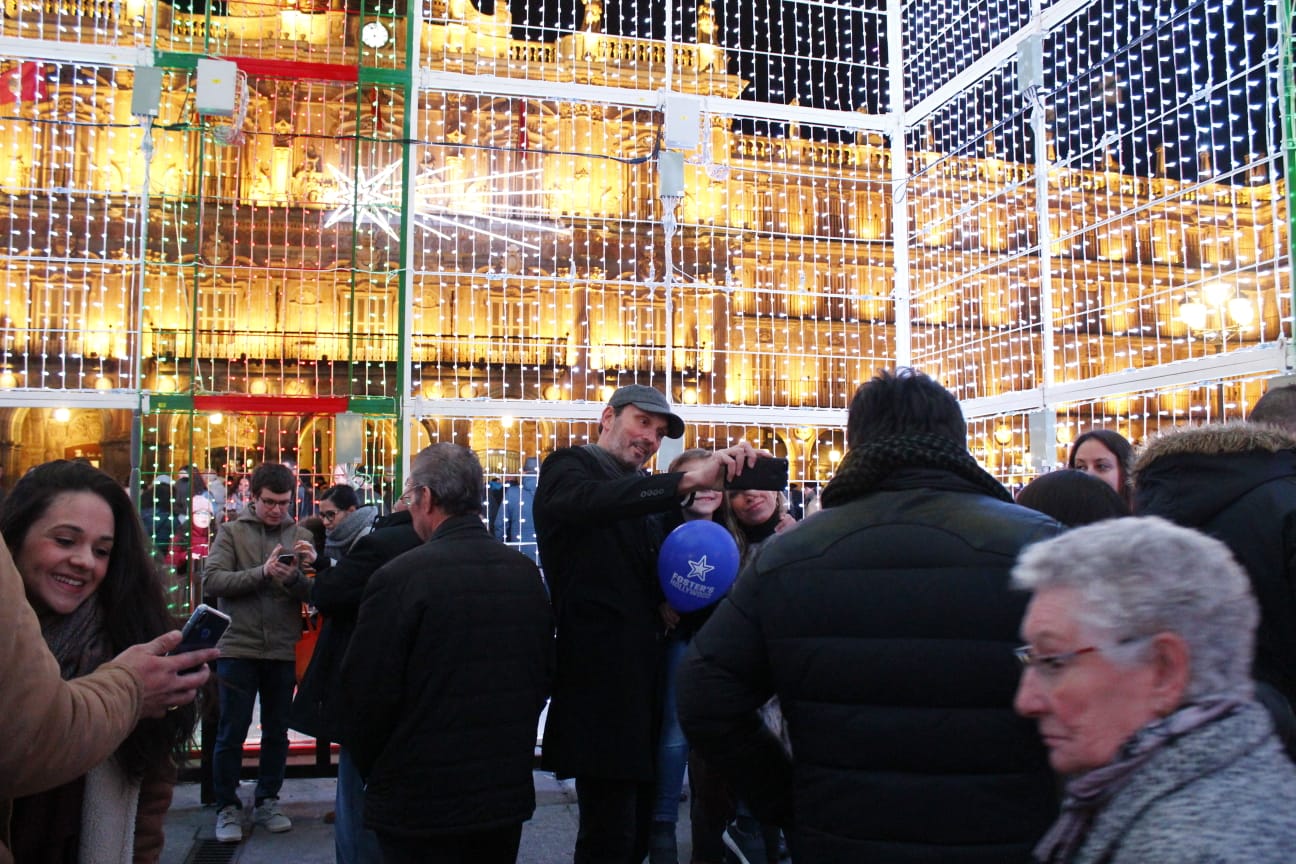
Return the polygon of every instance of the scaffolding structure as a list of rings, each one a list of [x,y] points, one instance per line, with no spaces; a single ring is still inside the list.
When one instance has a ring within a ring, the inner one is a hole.
[[[855,387],[881,368],[911,364],[937,377],[963,401],[973,454],[1006,483],[1020,483],[1064,460],[1068,443],[1088,428],[1111,427],[1137,442],[1165,427],[1243,417],[1270,378],[1290,371],[1295,113],[1291,0],[946,0],[910,2],[811,0],[527,3],[276,0],[5,0],[0,46],[0,240],[0,463],[12,473],[56,455],[90,457],[140,490],[190,464],[232,475],[283,457],[325,482],[362,475],[390,497],[412,452],[438,439],[470,445],[503,487],[516,486],[552,448],[596,438],[598,412],[613,387],[638,382],[666,390],[689,424],[686,446],[722,445],[743,437],[792,459],[794,482],[808,489],[830,477],[843,451],[846,410]],[[205,114],[195,100],[199,59],[232,59],[245,83],[242,117]],[[135,77],[149,66],[163,71],[156,116],[137,113]],[[522,544],[526,526],[502,504],[501,537]]]

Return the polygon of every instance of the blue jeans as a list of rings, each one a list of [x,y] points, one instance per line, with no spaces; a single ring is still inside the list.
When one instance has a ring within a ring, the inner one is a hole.
[[[689,643],[688,637],[682,638],[673,634],[667,639],[663,656],[663,675],[662,723],[657,750],[657,780],[653,820],[675,824],[678,820],[680,798],[688,755],[688,745],[678,719],[676,692],[677,672]]]
[[[364,783],[347,749],[340,746],[335,801],[335,851],[337,864],[382,864],[383,856],[377,835],[371,830],[365,828],[363,821],[364,797]]]
[[[258,777],[253,802],[259,805],[265,798],[278,798],[284,779],[288,749],[287,722],[296,683],[294,661],[286,661],[222,658],[217,661],[220,714],[213,760],[213,784],[217,807],[242,806],[237,792],[242,763],[243,747],[252,719],[255,700],[260,695],[261,740]]]

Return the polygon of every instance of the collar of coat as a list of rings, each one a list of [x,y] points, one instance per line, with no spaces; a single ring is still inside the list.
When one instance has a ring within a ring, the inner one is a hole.
[[[1274,426],[1241,422],[1177,429],[1155,436],[1145,446],[1136,460],[1133,472],[1137,486],[1137,476],[1160,458],[1186,454],[1205,455],[1218,455],[1251,452],[1277,452],[1283,450],[1296,450],[1296,436]]]

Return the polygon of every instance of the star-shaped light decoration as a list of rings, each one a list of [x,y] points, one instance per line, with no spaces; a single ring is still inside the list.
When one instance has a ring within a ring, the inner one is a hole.
[[[399,171],[402,163],[398,159],[370,177],[366,177],[363,168],[359,168],[354,178],[345,174],[332,165],[326,165],[338,185],[337,201],[342,205],[330,214],[324,225],[325,229],[344,221],[351,221],[358,225],[366,223],[374,224],[393,239],[399,241],[400,237],[392,226],[399,218],[399,188],[389,188],[393,174]]]
[[[541,176],[539,168],[468,178],[447,177],[448,167],[425,170],[417,176],[413,220],[423,229],[443,239],[451,237],[437,228],[463,229],[535,251],[541,250],[539,245],[499,231],[510,228],[558,234],[569,233],[567,229],[551,222],[543,202],[543,190],[524,181]]]
[[[706,583],[707,579],[707,575],[717,567],[707,564],[707,555],[703,554],[698,561],[689,560],[690,571],[687,575],[687,578]]]

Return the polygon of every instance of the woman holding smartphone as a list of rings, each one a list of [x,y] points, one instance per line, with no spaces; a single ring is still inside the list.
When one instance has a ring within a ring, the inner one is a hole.
[[[126,648],[174,629],[140,520],[120,483],[87,463],[59,460],[33,468],[18,482],[0,509],[0,530],[22,577],[27,598],[37,613],[45,641],[59,662],[65,680],[85,675]],[[143,719],[114,755],[84,776],[46,792],[15,800],[9,826],[16,861],[73,862],[84,860],[157,862],[163,848],[163,818],[170,804],[179,759],[193,729],[197,709],[189,704],[156,719]]]

